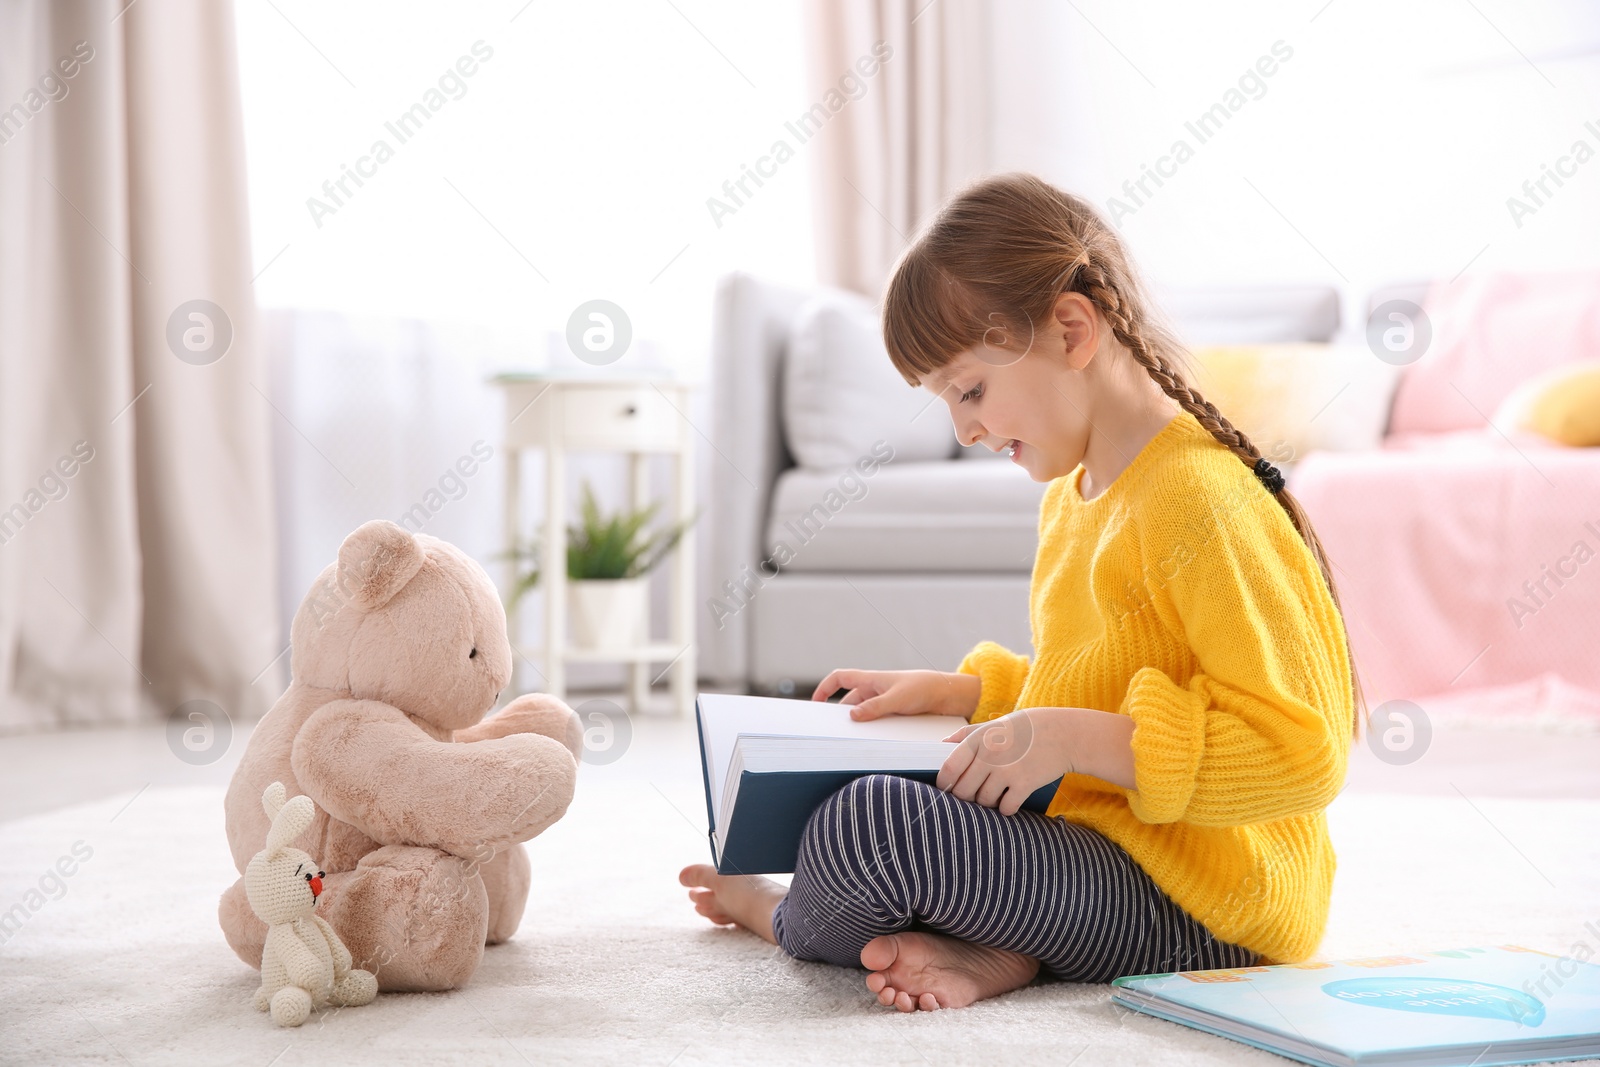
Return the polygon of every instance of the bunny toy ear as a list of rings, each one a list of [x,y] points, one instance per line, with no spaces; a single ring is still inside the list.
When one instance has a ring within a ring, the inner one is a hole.
[[[315,811],[314,803],[309,796],[299,795],[285,802],[273,819],[264,851],[269,857],[281,851],[292,843],[312,822]]]
[[[285,802],[286,792],[284,785],[280,782],[272,782],[263,793],[262,801],[264,809],[270,820],[275,818]]]

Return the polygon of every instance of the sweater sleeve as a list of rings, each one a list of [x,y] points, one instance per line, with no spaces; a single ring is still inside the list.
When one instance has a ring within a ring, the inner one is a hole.
[[[1146,823],[1184,822],[1201,826],[1232,826],[1273,821],[1322,810],[1338,795],[1345,778],[1353,716],[1353,699],[1343,624],[1309,549],[1273,501],[1255,508],[1191,508],[1186,520],[1156,531],[1145,547],[1163,561],[1147,607],[1182,634],[1198,663],[1188,678],[1177,679],[1150,665],[1134,672],[1119,709],[1135,721],[1132,744],[1136,790],[1124,791],[1134,815]]]
[[[1014,653],[995,642],[986,640],[976,645],[963,659],[957,669],[959,673],[973,674],[980,678],[981,684],[979,705],[968,722],[979,723],[1013,711],[1023,689],[1030,666],[1029,657]]]

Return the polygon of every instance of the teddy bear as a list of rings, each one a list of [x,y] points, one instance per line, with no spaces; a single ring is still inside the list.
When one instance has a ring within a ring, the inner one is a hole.
[[[359,1006],[371,1003],[377,995],[377,981],[369,971],[353,968],[351,954],[327,921],[314,913],[316,902],[323,890],[324,873],[307,853],[289,845],[311,822],[316,811],[310,798],[302,795],[286,801],[284,784],[274,781],[262,795],[262,805],[271,823],[265,846],[251,861],[244,875],[247,897],[254,912],[268,927],[261,964],[262,980],[253,1000],[258,1011],[269,1011],[279,1026],[295,1027],[304,1023],[312,1009],[328,1005]]]
[[[360,966],[373,972],[382,991],[441,991],[461,986],[474,974],[486,947],[513,935],[526,905],[531,869],[524,845],[563,816],[573,796],[583,737],[577,715],[563,701],[546,694],[524,694],[487,718],[513,673],[505,611],[492,581],[477,561],[443,540],[374,519],[352,531],[305,597],[291,624],[291,684],[255,728],[225,794],[226,831],[236,867],[242,874],[270,826],[259,797],[275,781],[315,802],[314,816],[291,844],[320,856],[325,872],[315,911],[338,932]],[[232,949],[249,965],[260,968],[267,927],[251,908],[243,877],[219,901],[219,922]]]

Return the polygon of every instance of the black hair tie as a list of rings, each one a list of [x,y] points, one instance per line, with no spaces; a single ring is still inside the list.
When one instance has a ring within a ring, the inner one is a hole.
[[[1285,481],[1281,471],[1265,457],[1259,457],[1253,467],[1253,471],[1267,489],[1275,495],[1284,487]]]

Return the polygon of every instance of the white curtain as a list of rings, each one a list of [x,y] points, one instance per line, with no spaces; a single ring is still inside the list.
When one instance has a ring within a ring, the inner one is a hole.
[[[210,700],[231,718],[254,718],[282,689],[269,448],[271,409],[257,344],[231,4],[193,0],[132,3],[122,0],[15,0],[0,5],[0,482],[0,731],[165,719],[189,700]]]
[[[897,255],[949,195],[988,170],[991,119],[990,7],[988,0],[816,0],[806,5],[808,96],[832,111],[817,134],[813,160],[819,279],[878,299]],[[852,100],[852,77],[865,83],[865,91]],[[886,55],[874,72],[871,58]]]
[[[272,309],[263,313],[263,347],[272,368],[272,382],[263,386],[282,415],[272,433],[282,576],[279,599],[286,644],[288,623],[318,573],[333,560],[344,537],[363,522],[380,517],[455,543],[491,568],[500,550],[504,470],[501,442],[502,402],[487,380],[497,365],[522,355],[515,346],[477,327],[300,309]]]

